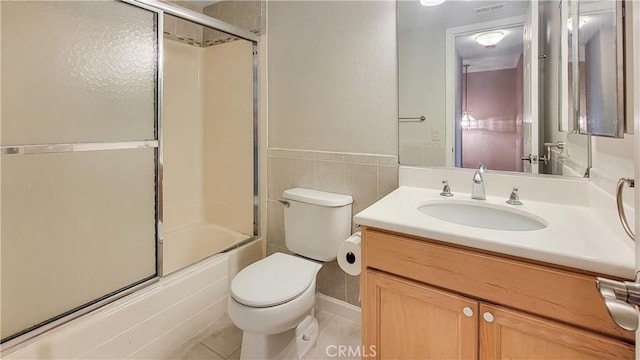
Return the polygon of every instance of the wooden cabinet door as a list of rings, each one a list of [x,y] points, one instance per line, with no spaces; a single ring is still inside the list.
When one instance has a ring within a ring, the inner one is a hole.
[[[368,357],[380,359],[477,359],[478,313],[478,305],[477,301],[395,276],[367,269],[366,274],[366,293],[363,306],[364,349],[368,352]]]
[[[517,311],[481,303],[479,316],[480,320],[480,359],[492,360],[497,359],[534,359],[538,360],[547,359],[634,359],[634,346],[625,342],[579,329],[560,323]]]

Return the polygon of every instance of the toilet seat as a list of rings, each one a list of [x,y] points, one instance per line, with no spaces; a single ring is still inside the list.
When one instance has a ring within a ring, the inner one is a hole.
[[[275,253],[250,265],[238,273],[234,278],[231,284],[230,294],[237,302],[246,306],[259,308],[276,306],[290,301],[298,297],[314,282],[316,274],[320,268],[320,264],[294,256],[281,253]]]

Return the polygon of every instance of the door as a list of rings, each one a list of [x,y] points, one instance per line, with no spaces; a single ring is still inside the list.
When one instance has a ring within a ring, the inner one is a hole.
[[[43,331],[115,298],[158,276],[157,263],[160,223],[160,149],[161,65],[158,60],[162,40],[161,15],[158,11],[120,1],[2,1],[2,90],[2,135],[0,139],[2,231],[0,314],[0,335],[3,349],[8,349]]]
[[[539,72],[538,65],[538,0],[530,1],[523,32],[523,59],[524,63],[523,70],[523,106],[522,147],[523,151],[522,158],[524,162],[523,171],[536,174],[540,171],[538,163],[539,155],[539,132],[538,109],[538,76]]]
[[[364,325],[364,349],[372,349],[369,355],[378,359],[468,359],[477,357],[477,301],[398,277],[370,270],[366,271],[367,291],[365,303],[367,314]]]
[[[480,359],[582,359],[634,359],[634,346],[624,342],[572,327],[550,320],[516,311],[482,303],[480,307]]]

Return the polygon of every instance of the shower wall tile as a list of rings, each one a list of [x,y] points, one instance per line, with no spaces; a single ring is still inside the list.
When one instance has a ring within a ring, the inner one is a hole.
[[[184,38],[188,40],[192,40],[199,44],[203,43],[202,42],[202,38],[203,30],[202,26],[183,20],[179,19],[178,18],[176,26],[176,36]]]
[[[218,19],[234,25],[236,24],[236,2],[228,1],[222,1],[210,6],[213,7],[218,7],[218,12],[217,10]],[[205,8],[205,13],[207,11]]]
[[[202,11],[203,13],[204,14],[219,20],[222,20],[219,15],[219,12],[220,6],[216,6],[210,5],[211,6],[204,7]]]
[[[201,46],[203,42],[203,27],[194,23],[174,17],[166,14],[164,17],[165,24],[164,25],[164,33],[168,38],[192,45]],[[168,1],[171,3],[196,12],[202,13],[202,8],[199,7],[184,1]]]
[[[284,211],[282,205],[276,201],[281,198],[283,190],[293,187],[304,187],[318,190],[353,195],[353,215],[398,187],[398,174],[397,157],[388,155],[359,154],[272,148],[267,150],[268,160],[268,169],[267,180],[268,184],[267,227],[267,255],[277,252],[289,253],[284,242]],[[350,276],[343,272],[335,261],[324,265],[318,276],[318,291],[324,294],[359,306],[358,298],[359,290],[359,277]],[[355,224],[351,230],[356,231]]]
[[[203,13],[207,15],[252,32],[259,35],[265,34],[266,25],[266,1],[244,1],[224,0],[203,8]],[[204,28],[203,41],[206,46],[232,41],[237,39],[224,33]]]
[[[179,0],[168,1],[180,6],[209,16],[252,32],[259,35],[265,34],[266,24],[266,1],[237,1],[231,0],[221,1],[209,6],[202,8],[195,5],[189,2]],[[233,41],[237,40],[238,38],[222,32],[198,25],[169,15],[165,15],[164,20],[165,21],[164,30],[165,36],[170,39],[201,47],[206,47]]]
[[[239,1],[235,4],[236,6],[235,13],[236,20],[234,24],[244,29],[253,30],[254,26],[255,8],[258,4],[253,1]]]
[[[164,17],[164,30],[163,30],[165,34],[176,34],[176,27],[178,19],[175,17],[171,15],[165,14]]]
[[[262,35],[262,34],[266,34],[266,15],[267,1],[255,1],[256,5],[254,8],[254,25],[252,31]]]

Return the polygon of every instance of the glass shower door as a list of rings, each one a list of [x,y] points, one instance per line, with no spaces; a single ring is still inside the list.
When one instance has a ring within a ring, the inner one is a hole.
[[[1,40],[1,175],[0,210],[1,338],[4,343],[42,325],[47,324],[127,289],[157,277],[157,240],[160,221],[158,192],[161,152],[159,146],[159,35],[161,31],[161,18],[156,11],[120,1],[1,1]]]

